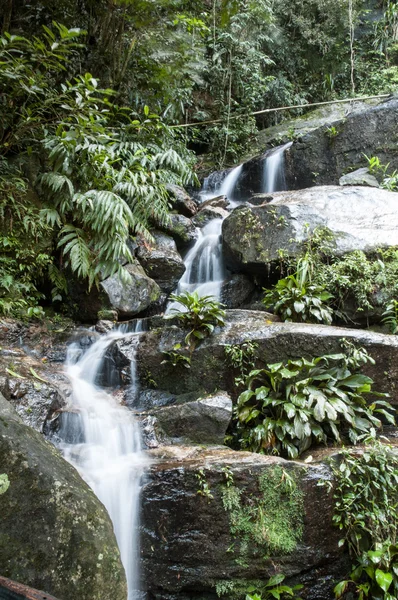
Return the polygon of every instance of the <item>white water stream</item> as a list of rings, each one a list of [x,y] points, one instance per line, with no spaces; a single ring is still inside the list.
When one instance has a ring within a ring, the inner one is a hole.
[[[105,506],[112,520],[128,584],[128,600],[139,598],[139,547],[138,526],[140,486],[143,470],[148,461],[142,451],[140,429],[131,412],[125,407],[120,405],[111,394],[97,386],[95,382],[102,369],[104,355],[111,344],[117,339],[138,335],[133,333],[110,332],[97,340],[82,356],[77,345],[72,344],[68,350],[67,370],[72,386],[72,414],[66,417],[60,433],[61,439],[81,440],[74,444],[62,443],[61,448],[65,457],[79,472]],[[136,385],[136,367],[134,358],[131,366],[132,386]]]
[[[273,150],[265,159],[263,175],[263,192],[267,193],[286,190],[286,186],[284,162],[285,151],[292,145],[292,141]]]

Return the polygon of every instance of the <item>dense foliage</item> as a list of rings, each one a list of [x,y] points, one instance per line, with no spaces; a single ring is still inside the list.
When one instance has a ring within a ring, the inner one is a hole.
[[[183,326],[189,328],[189,332],[185,335],[185,342],[190,348],[194,348],[196,344],[211,334],[216,326],[224,326],[226,314],[222,304],[211,296],[199,296],[197,292],[183,292],[180,294],[173,294],[169,297],[173,303],[170,309],[170,314],[166,315],[165,319],[172,319],[177,318]]]
[[[353,93],[382,93],[394,88],[397,77],[397,8],[393,0],[381,0],[370,16],[365,0],[202,0],[198,2],[169,0],[66,0],[62,2],[9,0],[0,5],[0,25],[3,33],[0,43],[0,216],[2,256],[0,260],[0,313],[42,314],[36,304],[68,298],[67,280],[70,274],[92,285],[113,272],[128,277],[120,263],[131,258],[130,235],[150,236],[151,228],[167,220],[168,204],[165,183],[192,183],[193,158],[187,147],[205,155],[205,160],[220,166],[235,163],[250,146],[258,128],[271,124],[276,117],[249,116],[254,111],[276,106],[330,99]],[[186,129],[172,129],[173,125],[211,120],[217,123]],[[395,185],[395,174],[388,173],[386,185]],[[300,288],[290,279],[290,290]],[[328,323],[326,312],[321,320]]]
[[[375,400],[376,396],[386,396],[372,391],[373,380],[359,372],[361,366],[373,360],[364,349],[358,349],[346,342],[346,352],[309,359],[304,358],[267,365],[265,369],[257,369],[250,372],[246,382],[247,389],[239,395],[236,410],[237,419],[235,437],[238,446],[257,452],[268,454],[281,454],[294,459],[315,443],[326,443],[329,439],[339,443],[342,437],[354,444],[371,430],[381,428],[381,417],[394,424],[391,405],[386,400]],[[368,395],[372,400],[371,404],[367,400]]]
[[[398,593],[398,548],[397,544],[398,520],[398,498],[397,494],[398,474],[398,460],[394,449],[378,441],[368,440],[369,447],[362,453],[358,454],[343,450],[340,461],[333,468],[336,484],[334,491],[335,507],[333,520],[344,535],[339,545],[347,545],[353,562],[350,578],[339,583],[335,588],[336,598],[340,598],[351,592],[351,596],[360,599],[394,600]]]
[[[263,302],[266,308],[272,308],[274,312],[280,316],[283,321],[323,323],[329,325],[333,322],[333,310],[328,304],[333,297],[333,295],[327,291],[323,285],[311,282],[313,265],[310,257],[307,255],[297,261],[297,269],[295,273],[279,280],[276,284],[273,289],[266,291]]]
[[[21,309],[30,310],[42,296],[39,285],[45,277],[53,283],[53,300],[59,300],[66,291],[65,268],[88,281],[88,285],[115,273],[125,279],[129,278],[119,259],[132,260],[129,242],[130,235],[139,235],[147,239],[151,237],[150,228],[168,220],[167,183],[187,184],[194,179],[189,167],[190,157],[167,126],[145,106],[141,118],[128,107],[116,105],[113,90],[100,88],[97,80],[89,73],[68,80],[67,70],[79,47],[76,40],[82,35],[79,30],[69,30],[55,23],[52,31],[46,27],[42,36],[30,39],[6,34],[0,40],[0,83],[8,92],[1,106],[0,195],[1,245],[4,250],[0,265],[0,312],[7,313]]]

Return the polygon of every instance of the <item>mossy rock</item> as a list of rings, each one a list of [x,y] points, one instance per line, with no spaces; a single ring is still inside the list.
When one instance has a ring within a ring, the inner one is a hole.
[[[64,600],[125,600],[127,595],[125,577],[111,522],[103,506],[75,469],[64,460],[56,449],[39,434],[22,423],[4,398],[0,395],[0,472],[8,475],[10,483],[8,490],[0,496],[0,571],[2,575],[38,589],[42,589]]]

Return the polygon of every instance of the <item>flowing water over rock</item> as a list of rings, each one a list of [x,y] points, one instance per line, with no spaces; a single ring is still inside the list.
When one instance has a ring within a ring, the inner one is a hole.
[[[266,158],[264,163],[263,182],[263,192],[268,193],[268,192],[283,191],[287,189],[286,184],[284,164],[284,156],[287,149],[291,147],[292,142],[290,142],[273,150]]]
[[[139,598],[139,554],[138,531],[139,498],[142,473],[147,461],[142,451],[140,429],[132,414],[126,407],[120,406],[115,398],[107,391],[97,386],[95,382],[100,374],[104,356],[108,348],[115,340],[128,336],[136,336],[142,328],[139,321],[135,333],[124,334],[119,331],[113,331],[101,337],[83,354],[77,345],[72,344],[69,349],[67,363],[67,372],[72,385],[72,412],[64,419],[60,434],[61,439],[76,442],[60,444],[65,458],[74,465],[105,506],[112,520],[126,574],[129,592],[128,600]],[[135,366],[135,357],[133,357],[131,368],[132,374],[132,386],[136,387]]]

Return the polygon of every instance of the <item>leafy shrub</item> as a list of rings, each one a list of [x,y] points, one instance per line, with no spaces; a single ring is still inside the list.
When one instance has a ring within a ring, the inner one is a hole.
[[[281,317],[283,321],[323,323],[329,325],[332,323],[333,315],[333,309],[326,303],[332,299],[332,294],[325,290],[325,287],[316,283],[311,283],[310,271],[312,266],[311,260],[307,256],[298,261],[297,272],[279,280],[272,290],[268,290],[263,300],[264,305],[268,308],[273,307],[274,312]]]
[[[340,582],[335,588],[335,595],[337,599],[350,592],[360,599],[395,600],[398,596],[398,458],[391,447],[373,439],[366,441],[369,445],[362,454],[353,454],[346,450],[341,453],[339,461],[333,465],[333,471],[336,483],[334,491],[335,508],[333,522],[345,534],[338,544],[347,546],[353,561],[353,566],[349,579]]]
[[[241,344],[225,345],[225,354],[229,365],[239,372],[239,375],[235,379],[235,385],[238,386],[244,382],[248,374],[254,367],[254,363],[259,345],[255,342],[248,340]]]
[[[286,600],[289,598],[293,600],[301,600],[295,593],[304,587],[302,584],[298,584],[292,587],[283,583],[286,577],[282,573],[271,577],[262,585],[260,589],[253,586],[250,587],[246,596],[246,600],[270,600],[274,599],[279,600]]]
[[[398,302],[394,298],[386,307],[385,311],[383,312],[383,316],[382,321],[389,329],[392,334],[398,334]]]
[[[308,360],[304,358],[268,365],[265,369],[255,370],[250,373],[246,382],[247,390],[240,394],[236,409],[237,424],[236,437],[241,447],[253,451],[268,454],[283,454],[294,459],[316,442],[326,443],[329,438],[340,443],[342,434],[347,432],[349,441],[354,444],[374,428],[382,428],[379,416],[383,416],[388,422],[393,423],[392,408],[387,401],[373,400],[374,396],[387,396],[372,391],[373,380],[358,372],[359,367],[368,362],[375,363],[365,350],[348,347],[348,353],[321,356]],[[370,395],[372,403],[368,406],[365,397]]]
[[[185,343],[193,348],[196,341],[204,339],[213,332],[215,326],[225,326],[225,311],[222,307],[221,303],[211,296],[200,296],[195,292],[191,293],[187,292],[183,292],[178,295],[172,294],[169,299],[181,305],[181,308],[175,307],[171,309],[172,314],[166,315],[165,319],[178,318],[184,326],[191,328],[185,338]]]

